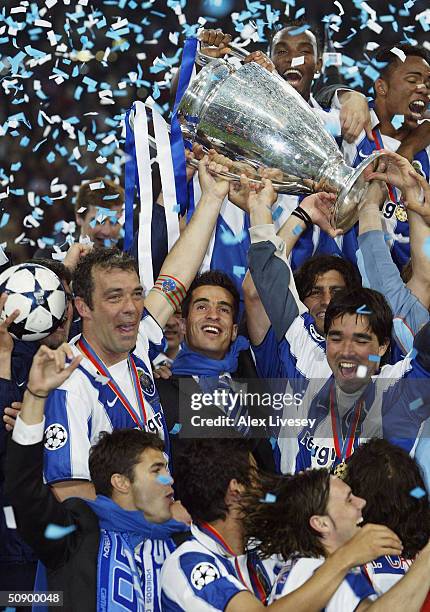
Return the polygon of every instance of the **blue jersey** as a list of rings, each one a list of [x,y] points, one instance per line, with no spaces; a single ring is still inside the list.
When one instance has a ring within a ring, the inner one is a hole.
[[[76,479],[89,480],[88,457],[90,447],[97,442],[100,432],[123,428],[136,428],[136,423],[115,394],[107,384],[106,378],[99,376],[96,367],[85,357],[67,381],[50,393],[45,406],[45,434],[44,475],[47,482],[52,484],[59,481]],[[162,331],[150,314],[146,313],[140,325],[136,346],[132,353],[143,394],[147,418],[145,430],[157,433],[168,443],[168,437],[164,417],[152,375],[151,357],[164,347]],[[111,374],[115,368],[115,379],[133,407],[137,407],[126,360],[110,368]],[[73,345],[74,355],[82,355],[77,347]],[[124,372],[123,377],[116,375],[120,370]]]
[[[165,562],[161,574],[162,606],[163,612],[177,612],[182,611],[205,612],[224,611],[233,596],[240,592],[248,590],[252,592],[261,600],[265,599],[269,594],[275,578],[277,565],[275,561],[262,561],[254,554],[235,556],[231,554],[208,533],[193,524],[191,527],[192,539],[182,544]]]
[[[409,231],[409,226],[408,222],[397,220],[395,213],[395,204],[389,198],[385,203],[383,210],[383,230],[391,250],[393,259],[400,271],[410,258]],[[362,136],[353,143],[343,143],[343,153],[347,164],[354,167],[358,166],[363,160],[376,150],[376,144],[368,139],[366,135]],[[430,168],[429,160],[430,146],[415,155],[413,164],[417,171],[429,180]],[[350,259],[349,254],[358,250],[357,238],[357,228],[353,227],[343,238],[344,247],[341,249],[344,256]],[[398,139],[380,134],[384,149],[396,151],[401,143]],[[371,113],[372,128],[378,127],[379,121],[373,109],[373,101],[369,105]],[[400,201],[400,192],[394,188],[395,200]]]
[[[329,612],[354,612],[361,602],[367,599],[376,600],[376,593],[369,582],[359,569],[349,571],[323,610]],[[287,563],[278,574],[269,602],[271,603],[282,597],[294,591],[300,587],[313,576],[315,572],[324,562],[324,558],[298,558]]]

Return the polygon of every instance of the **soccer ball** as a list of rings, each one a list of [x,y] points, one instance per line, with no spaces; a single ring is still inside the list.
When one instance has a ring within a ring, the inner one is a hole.
[[[60,325],[66,309],[66,295],[62,284],[58,276],[49,269],[38,264],[24,263],[9,268],[0,275],[0,294],[5,292],[9,294],[0,317],[2,321],[17,309],[21,312],[18,317],[9,327],[9,331],[14,338],[26,341],[38,341],[48,336]]]

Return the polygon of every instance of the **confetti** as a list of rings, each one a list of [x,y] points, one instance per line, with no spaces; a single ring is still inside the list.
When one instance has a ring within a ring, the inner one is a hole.
[[[233,274],[238,277],[240,278],[245,275],[246,271],[246,268],[242,266],[233,265]]]
[[[299,236],[302,232],[303,234],[304,229],[298,224],[299,225],[296,225],[292,231],[292,232],[295,236]]]
[[[179,433],[182,427],[182,424],[176,422],[172,428],[169,433],[172,435],[175,435]]]
[[[44,534],[45,538],[55,540],[61,539],[68,535],[76,530],[76,525],[64,526],[58,525],[51,523],[47,525]]]
[[[368,369],[367,367],[363,365],[359,365],[357,368],[357,370],[356,374],[358,378],[365,378],[367,374]]]
[[[421,499],[422,497],[426,496],[426,491],[420,487],[416,487],[409,492],[410,496],[411,496],[417,499]]]
[[[8,529],[17,529],[17,527],[14,513],[13,508],[12,506],[4,506],[3,509],[6,525]]]
[[[163,485],[171,485],[173,482],[173,480],[171,476],[158,475],[156,478],[157,481]]]
[[[422,398],[418,398],[409,403],[409,407],[411,411],[415,411],[416,410],[424,404]]]
[[[379,355],[368,354],[368,360],[371,362],[379,363],[381,359]]]
[[[430,237],[429,237],[427,238],[426,238],[423,244],[422,249],[426,257],[430,259]]]
[[[265,503],[275,503],[277,499],[277,496],[271,493],[266,493],[265,497],[259,500],[260,502]]]
[[[358,314],[365,315],[369,315],[373,312],[370,310],[369,310],[366,304],[364,304],[356,310],[357,315]]]

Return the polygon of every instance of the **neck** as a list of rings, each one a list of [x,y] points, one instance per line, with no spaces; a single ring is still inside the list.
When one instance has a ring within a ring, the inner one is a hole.
[[[244,544],[243,531],[240,520],[229,514],[224,520],[220,519],[209,523],[221,536],[231,549],[236,556],[244,554]]]
[[[395,114],[389,112],[387,108],[385,100],[376,97],[375,102],[375,109],[374,109],[379,121],[379,129],[382,135],[383,134],[394,138],[398,138],[398,130],[393,126],[391,122]]]
[[[87,330],[87,331],[83,333],[83,336],[97,355],[103,362],[107,367],[112,366],[127,358],[130,352],[123,352],[119,353],[106,350],[99,342],[97,338],[92,333]]]
[[[340,546],[339,542],[328,540],[324,540],[323,544],[324,546],[325,552],[325,556],[326,558],[333,554],[337,551]]]
[[[179,345],[171,348],[168,348],[166,352],[166,356],[173,360],[174,360],[177,355],[179,351]]]

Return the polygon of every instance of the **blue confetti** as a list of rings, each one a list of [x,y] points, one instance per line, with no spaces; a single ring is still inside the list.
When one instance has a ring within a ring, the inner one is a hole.
[[[409,403],[409,407],[411,411],[414,411],[421,407],[424,403],[422,399],[423,398],[418,398]]]
[[[395,114],[391,120],[391,122],[392,124],[395,129],[399,129],[403,124],[404,120],[404,115],[399,115]]]
[[[223,244],[227,246],[231,246],[239,244],[245,239],[246,235],[245,230],[242,230],[239,235],[234,235],[231,231],[227,230],[222,226],[222,233],[220,237]]]
[[[368,357],[368,361],[372,362],[379,363],[381,358],[377,355],[369,354]]]
[[[309,29],[310,26],[308,24],[304,24],[303,26],[297,28],[293,28],[288,31],[289,35],[294,36],[299,35],[305,32]]]
[[[171,476],[158,475],[156,478],[157,481],[163,485],[171,485],[173,482],[173,480]]]
[[[421,499],[422,497],[426,496],[426,491],[420,487],[416,487],[409,492],[410,496],[411,496],[417,499]]]
[[[380,74],[378,70],[369,65],[369,67],[368,65],[364,71],[364,74],[370,78],[371,80],[375,81],[379,78]]]
[[[269,440],[269,441],[271,445],[273,451],[277,445],[277,439],[273,437],[272,436]]]
[[[182,424],[178,423],[175,423],[173,427],[170,431],[169,434],[174,435],[178,434],[182,427]]]
[[[298,236],[304,231],[302,227],[299,224],[295,226],[295,227],[292,231],[293,234],[297,236]]]
[[[10,218],[10,217],[9,213],[5,212],[4,212],[1,217],[0,220],[0,229],[6,226]]]
[[[371,310],[369,310],[366,304],[364,304],[356,310],[357,315],[358,314],[365,315],[369,315],[371,314]]]
[[[275,210],[272,214],[272,220],[275,222],[281,216],[283,211],[283,208],[280,204]]]
[[[275,503],[277,499],[277,496],[271,493],[266,493],[265,498],[263,499],[258,500],[263,503]]]
[[[233,268],[233,274],[239,278],[240,278],[245,275],[246,269],[245,267],[241,266],[234,265]]]
[[[67,535],[75,531],[76,529],[76,525],[62,526],[50,523],[47,526],[44,533],[45,538],[55,540],[64,538]]]

